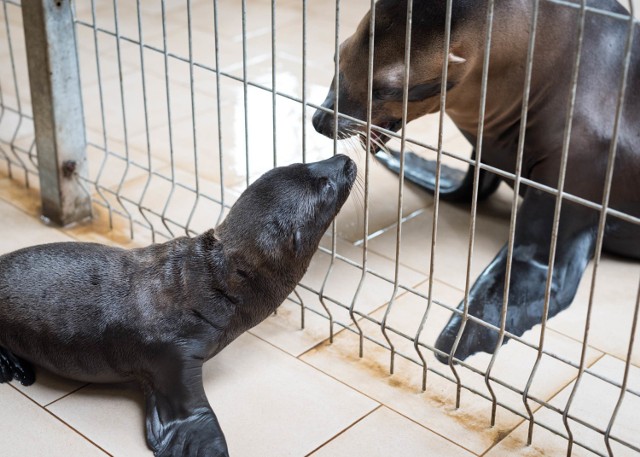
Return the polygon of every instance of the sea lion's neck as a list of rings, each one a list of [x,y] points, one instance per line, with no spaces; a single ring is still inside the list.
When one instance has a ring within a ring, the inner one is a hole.
[[[507,2],[495,2],[491,40],[486,95],[486,103],[484,107],[484,139],[498,141],[505,131],[512,129],[514,123],[519,122],[522,105],[528,43],[531,13],[530,2],[518,0]],[[455,38],[467,58],[467,70],[447,96],[446,112],[460,129],[472,136],[476,136],[480,125],[481,114],[483,70],[485,55],[485,42],[487,30],[486,8],[478,8],[475,18],[466,22]]]

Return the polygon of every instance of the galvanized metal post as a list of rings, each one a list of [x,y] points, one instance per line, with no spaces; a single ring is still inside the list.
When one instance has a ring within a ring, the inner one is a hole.
[[[22,3],[24,27],[38,160],[43,215],[60,226],[79,221],[91,216],[91,198],[77,177],[87,175],[85,130],[74,28],[70,0],[30,0]]]

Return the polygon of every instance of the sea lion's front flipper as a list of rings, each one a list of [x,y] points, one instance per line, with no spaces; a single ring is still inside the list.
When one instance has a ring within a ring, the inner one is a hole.
[[[506,324],[506,331],[518,336],[542,322],[555,202],[555,196],[538,191],[529,189],[518,212],[517,217]],[[553,316],[571,304],[584,271],[594,253],[597,219],[596,211],[564,200],[562,204],[553,277],[549,302],[548,317]],[[500,328],[508,250],[505,245],[494,259],[481,274],[470,290],[468,302],[469,314]],[[447,363],[458,334],[462,330],[462,334],[454,355],[456,359],[463,360],[477,352],[495,352],[500,334],[497,330],[488,328],[468,319],[463,329],[461,314],[455,313],[437,339],[435,347],[442,352],[436,356],[442,363]],[[465,308],[462,302],[457,309],[461,311]]]
[[[207,399],[202,382],[202,363],[189,367],[184,367],[179,372],[167,373],[155,377],[153,381],[160,381],[162,385],[152,381],[152,386],[145,386],[147,443],[157,457],[201,456],[220,457],[228,457],[229,453],[224,435],[216,417]]]
[[[473,167],[469,166],[466,172],[441,163],[440,184],[440,198],[445,201],[456,202],[470,202],[472,198],[474,174]],[[405,179],[423,188],[433,195],[435,191],[436,169],[436,161],[425,159],[412,152],[405,152]],[[479,179],[478,200],[487,199],[496,189],[502,180],[496,175],[481,169]],[[380,151],[375,154],[375,158],[386,167],[396,173],[400,172],[400,152],[391,150],[387,153]]]

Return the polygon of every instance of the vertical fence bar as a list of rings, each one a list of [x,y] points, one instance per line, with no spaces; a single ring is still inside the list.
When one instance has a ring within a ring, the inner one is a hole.
[[[307,123],[307,115],[306,111],[307,107],[307,0],[302,0],[302,99],[301,97],[302,105],[302,162],[307,163],[306,156],[307,139],[306,135]],[[300,302],[300,325],[301,329],[305,329],[305,304],[297,290],[293,290]]]
[[[620,388],[620,394],[613,411],[604,436],[605,444],[610,457],[614,455],[611,447],[610,438],[610,434],[625,396],[627,389],[631,361],[636,334],[640,307],[640,283],[639,285],[636,300],[634,313],[631,324],[631,331],[624,372],[622,384]]]
[[[443,81],[440,97],[440,103],[437,150],[435,178],[435,187],[433,197],[434,202],[432,224],[432,233],[428,280],[427,306],[422,318],[414,340],[414,348],[418,354],[422,364],[422,390],[426,392],[427,375],[428,369],[426,359],[419,346],[420,337],[425,327],[433,302],[433,284],[435,268],[438,220],[440,200],[440,186],[443,144],[444,119],[446,110],[446,83],[448,79],[448,57],[450,48],[452,17],[452,6],[453,0],[447,0],[445,18],[444,41],[443,59],[442,76],[441,81]]]
[[[116,198],[119,204],[127,218],[129,223],[129,234],[131,239],[134,239],[134,225],[132,216],[129,210],[123,202],[121,195],[123,186],[127,179],[131,164],[129,145],[129,139],[124,81],[123,78],[123,67],[122,63],[120,25],[118,6],[117,0],[113,0],[114,23],[116,43],[116,52],[119,80],[119,90],[121,105],[125,159],[126,161],[125,169],[122,175],[116,190]]]
[[[245,151],[245,160],[246,186],[248,187],[250,183],[249,143],[249,136],[248,132],[249,128],[248,97],[248,78],[247,74],[248,70],[247,65],[247,26],[246,22],[247,16],[247,9],[246,0],[242,0],[241,6],[242,10],[242,63],[243,61],[242,72],[244,112],[244,129]]]
[[[113,210],[109,201],[104,195],[99,185],[100,181],[105,169],[109,152],[109,147],[104,105],[104,101],[102,85],[102,73],[99,55],[100,55],[97,30],[96,13],[96,9],[95,0],[91,0],[92,32],[95,52],[96,72],[98,84],[97,85],[99,97],[99,101],[101,120],[103,145],[105,153],[101,162],[100,167],[95,179],[96,183],[95,188],[97,193],[105,205],[108,211],[108,218],[109,228],[113,229]]]
[[[368,50],[367,101],[366,127],[365,136],[365,161],[364,184],[364,211],[363,234],[362,257],[362,273],[355,293],[349,308],[350,317],[358,332],[359,338],[359,357],[363,358],[364,342],[364,333],[354,313],[356,303],[366,278],[368,267],[369,220],[369,211],[370,197],[369,193],[370,177],[370,162],[372,115],[373,74],[374,64],[375,42],[375,1],[371,0],[370,8],[369,31],[368,37],[369,41]]]
[[[307,138],[306,134],[307,130],[307,115],[306,111],[307,107],[307,0],[302,0],[302,76],[302,162],[306,164],[306,156]]]
[[[153,174],[153,163],[149,130],[149,124],[146,79],[144,52],[144,39],[141,12],[141,0],[136,0],[136,9],[137,25],[139,40],[139,53],[141,80],[143,100],[146,150],[148,165],[147,176],[143,190],[137,202],[138,208],[140,213],[149,226],[151,233],[152,242],[156,243],[156,229],[151,219],[147,215],[143,207],[143,202],[149,188]]]
[[[272,129],[273,151],[273,166],[277,167],[277,100],[276,93],[277,89],[276,76],[277,72],[276,41],[276,0],[271,0],[271,45],[272,67],[272,72],[271,76],[272,80]]]
[[[78,62],[75,41],[75,34],[70,0],[58,0],[54,2],[43,0],[32,0],[23,3],[23,17],[32,103],[36,136],[43,216],[62,226],[91,216],[91,198],[74,175],[87,176],[86,141]]]
[[[533,439],[534,419],[533,411],[529,403],[529,391],[532,385],[541,361],[544,347],[551,294],[560,220],[564,192],[564,188],[575,106],[577,95],[577,88],[586,18],[586,0],[582,0],[578,20],[578,34],[575,57],[572,71],[570,91],[568,100],[562,151],[557,188],[556,201],[553,220],[545,294],[537,356],[522,396],[523,401],[529,417],[527,444],[531,445]],[[565,425],[571,442],[573,437],[565,418]]]
[[[456,408],[460,408],[460,401],[462,385],[460,377],[453,363],[454,356],[457,349],[468,320],[469,310],[469,297],[471,286],[471,271],[475,241],[475,233],[477,214],[477,206],[479,183],[480,166],[482,155],[485,115],[491,46],[495,0],[490,0],[488,4],[487,19],[486,18],[487,29],[485,37],[483,67],[482,72],[481,95],[479,114],[479,119],[475,157],[471,215],[470,220],[469,237],[464,304],[464,308],[462,316],[462,322],[449,356],[449,366],[457,382],[456,399]]]
[[[568,420],[569,412],[578,390],[586,367],[586,358],[589,341],[589,334],[597,280],[605,233],[605,228],[613,178],[613,174],[617,150],[620,124],[622,117],[628,74],[631,59],[631,55],[634,32],[633,6],[631,5],[625,51],[625,55],[618,96],[614,124],[608,157],[600,216],[599,220],[595,250],[593,273],[592,274],[585,326],[582,341],[579,371],[563,412],[563,421],[569,437],[567,455],[571,456],[574,439]],[[611,452],[608,441],[607,448]]]
[[[491,426],[495,426],[497,410],[497,397],[490,381],[493,368],[505,336],[507,315],[513,259],[518,204],[520,189],[526,132],[527,128],[528,110],[533,67],[533,60],[537,28],[540,0],[534,0],[531,21],[527,54],[520,127],[516,160],[515,178],[513,184],[513,196],[511,208],[510,227],[509,234],[507,259],[505,275],[505,283],[503,291],[503,303],[501,311],[499,337],[493,354],[487,368],[485,376],[485,383],[492,399]]]
[[[403,85],[402,114],[402,126],[400,154],[400,164],[398,190],[397,219],[394,282],[394,288],[381,323],[381,331],[390,348],[390,363],[389,370],[390,374],[394,374],[395,362],[395,354],[396,350],[394,345],[390,339],[387,332],[387,321],[394,303],[398,295],[400,271],[400,263],[402,236],[402,223],[404,190],[406,132],[408,105],[409,98],[408,94],[410,78],[412,24],[413,14],[413,0],[408,0],[407,5],[405,32],[405,43]]]
[[[333,154],[336,155],[338,148],[337,143],[339,136],[339,102],[340,96],[339,83],[339,73],[340,59],[339,48],[340,10],[340,0],[336,0],[335,7],[335,38],[334,43],[335,61],[334,65],[335,83],[334,121],[333,128],[334,135],[333,140]],[[326,312],[328,316],[330,330],[329,335],[329,341],[333,344],[334,330],[334,320],[331,311],[326,303],[324,292],[335,263],[337,246],[337,235],[336,224],[334,220],[331,226],[332,239],[331,256],[331,261],[319,292],[319,296],[321,304]]]
[[[15,143],[18,133],[20,130],[24,119],[23,114],[20,91],[20,87],[17,76],[12,38],[11,29],[8,17],[7,3],[6,0],[3,4],[4,21],[7,35],[7,40],[13,85],[16,97],[16,107],[19,114],[18,122],[13,131],[12,137],[9,143],[11,151],[17,162],[24,172],[25,185],[28,189],[30,187],[30,183],[28,170],[24,162],[15,149]],[[9,171],[9,175],[12,176],[12,172],[11,167],[12,161],[9,159],[7,154],[3,152],[7,159]]]
[[[218,142],[219,161],[220,183],[220,190],[221,194],[220,203],[220,211],[215,225],[216,227],[221,223],[224,213],[225,208],[224,165],[223,140],[222,122],[221,97],[220,66],[220,45],[218,23],[218,0],[213,0],[213,20],[214,34],[215,62],[216,98]]]
[[[193,39],[192,22],[192,4],[191,0],[187,0],[188,37],[189,70],[191,109],[192,135],[193,144],[194,166],[195,200],[186,223],[185,228],[186,235],[190,236],[196,232],[190,229],[191,222],[193,218],[200,199],[201,192],[200,187],[199,156],[198,158],[197,130],[195,98],[194,79]]]

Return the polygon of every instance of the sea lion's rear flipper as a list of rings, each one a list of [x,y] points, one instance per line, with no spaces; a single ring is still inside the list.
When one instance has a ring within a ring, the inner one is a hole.
[[[545,294],[556,196],[529,188],[517,215],[505,330],[510,333],[519,336],[536,325],[541,323],[544,317]],[[554,266],[547,317],[551,317],[569,306],[572,302],[586,266],[594,254],[598,215],[596,211],[565,200],[562,204]],[[436,341],[435,346],[440,352],[435,355],[443,364],[454,360],[449,357],[453,351],[455,359],[463,360],[478,352],[495,353],[500,342],[499,332],[470,319],[465,321],[462,316],[464,301],[458,307],[459,313],[454,313]],[[468,297],[468,314],[500,329],[503,307],[503,299],[508,252],[506,244],[472,286]],[[500,343],[507,342],[506,336]]]
[[[466,172],[441,163],[440,184],[440,198],[445,201],[456,202],[470,202],[473,194],[474,169],[470,165]],[[435,193],[436,169],[436,161],[425,159],[412,152],[405,152],[405,179],[425,189],[431,194]],[[501,181],[499,177],[482,169],[479,177],[478,200],[486,199],[496,190]],[[396,173],[400,173],[400,152],[391,150],[387,153],[380,151],[375,154],[375,158],[386,167]]]
[[[31,364],[25,360],[18,357],[7,349],[0,347],[0,383],[9,382],[15,379],[25,386],[29,386],[35,382],[35,373]]]

